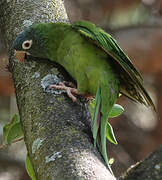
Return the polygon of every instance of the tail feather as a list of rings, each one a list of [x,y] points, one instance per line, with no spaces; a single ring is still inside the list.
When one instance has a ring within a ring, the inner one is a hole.
[[[93,126],[92,124],[93,128],[92,128],[93,130],[94,145],[96,147],[97,138],[98,130],[100,125],[101,113],[101,89],[100,86],[97,90],[95,104],[95,106],[93,120]]]
[[[100,126],[101,114],[101,104],[100,104],[98,112],[97,121],[97,126],[99,127]]]
[[[106,130],[108,119],[108,117],[106,116],[102,116],[101,118],[101,122],[100,131],[101,141],[102,155],[105,161],[108,168],[112,174],[113,174],[112,170],[109,164],[108,159],[106,147]]]
[[[109,164],[108,159],[106,147],[106,131],[108,120],[108,113],[104,114],[101,112],[102,106],[102,100],[103,102],[101,95],[101,89],[102,88],[98,87],[96,95],[95,106],[94,110],[93,123],[93,131],[94,145],[96,148],[96,143],[100,142],[102,144],[98,144],[99,147],[101,147],[101,153],[103,157],[108,168],[112,174],[114,174],[113,173]],[[100,129],[100,134],[99,132]],[[98,140],[100,141],[97,141]]]

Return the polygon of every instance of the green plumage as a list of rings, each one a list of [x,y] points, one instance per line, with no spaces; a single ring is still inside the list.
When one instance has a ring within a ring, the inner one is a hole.
[[[47,58],[62,65],[77,82],[77,89],[79,93],[84,95],[88,93],[96,96],[96,100],[93,121],[93,133],[94,143],[96,146],[97,137],[101,137],[101,152],[108,167],[109,167],[106,149],[106,129],[110,112],[120,93],[123,94],[134,101],[150,106],[155,109],[153,102],[143,86],[143,81],[141,76],[128,57],[121,49],[113,38],[108,34],[90,22],[80,21],[71,25],[62,23],[56,23],[36,24],[28,28],[20,34],[14,42],[14,49],[21,51],[25,51],[36,57],[40,57]],[[32,40],[32,46],[28,49],[22,49],[22,43],[27,40]]]

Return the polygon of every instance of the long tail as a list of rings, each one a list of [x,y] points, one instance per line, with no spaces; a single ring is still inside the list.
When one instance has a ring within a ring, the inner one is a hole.
[[[107,153],[106,144],[106,130],[108,121],[108,117],[106,115],[105,117],[103,116],[101,117],[100,130],[101,142],[102,154],[108,168],[113,175],[113,172],[109,164]]]
[[[96,94],[96,98],[94,111],[93,120],[93,131],[94,145],[96,148],[97,139],[99,135],[99,128],[100,130],[101,146],[101,152],[107,166],[111,173],[113,174],[112,170],[109,164],[107,153],[106,146],[106,130],[108,122],[108,118],[105,114],[105,117],[101,112],[102,101],[101,94],[101,88],[99,87]],[[99,144],[98,145],[99,147]]]
[[[96,147],[97,137],[100,124],[101,116],[101,88],[98,88],[97,91],[96,95],[95,106],[93,118],[93,123],[92,127],[94,128],[92,128],[94,141],[94,147]]]

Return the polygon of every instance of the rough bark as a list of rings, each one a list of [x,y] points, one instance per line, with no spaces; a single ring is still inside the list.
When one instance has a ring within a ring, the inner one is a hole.
[[[0,20],[1,28],[4,33],[7,47],[11,56],[10,61],[10,69],[12,73],[19,112],[24,133],[26,146],[38,180],[42,180],[55,179],[59,180],[68,179],[97,179],[108,180],[114,179],[104,164],[104,162],[100,154],[93,146],[90,127],[90,118],[85,103],[72,103],[70,99],[62,93],[52,93],[43,88],[46,82],[44,77],[49,77],[50,74],[57,75],[63,81],[63,77],[56,67],[52,64],[34,61],[30,57],[29,61],[24,64],[20,64],[13,56],[12,48],[12,43],[16,36],[24,27],[36,22],[59,21],[68,21],[62,0],[18,0],[0,0]]]
[[[121,180],[161,180],[162,178],[162,145],[160,145],[153,153],[142,162],[137,163],[136,165],[129,169],[125,173],[120,179]]]

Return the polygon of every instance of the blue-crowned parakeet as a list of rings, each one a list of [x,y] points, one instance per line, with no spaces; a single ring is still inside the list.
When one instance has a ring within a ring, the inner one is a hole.
[[[94,145],[99,137],[101,142],[101,152],[108,167],[109,165],[106,150],[106,129],[108,125],[108,118],[114,104],[119,96],[119,92],[136,102],[139,102],[147,106],[151,106],[155,111],[155,107],[150,97],[144,87],[142,77],[129,58],[118,45],[116,41],[112,36],[90,22],[84,21],[80,21],[72,24],[60,23],[40,23],[32,25],[19,34],[14,42],[13,46],[20,60],[24,59],[19,56],[25,53],[35,57],[45,58],[58,63],[63,66],[66,70],[77,82],[77,88],[67,87],[62,83],[58,85],[52,85],[51,87],[67,90],[68,96],[75,102],[77,94],[84,95],[89,94],[96,97],[94,111],[92,132],[93,131]]]

